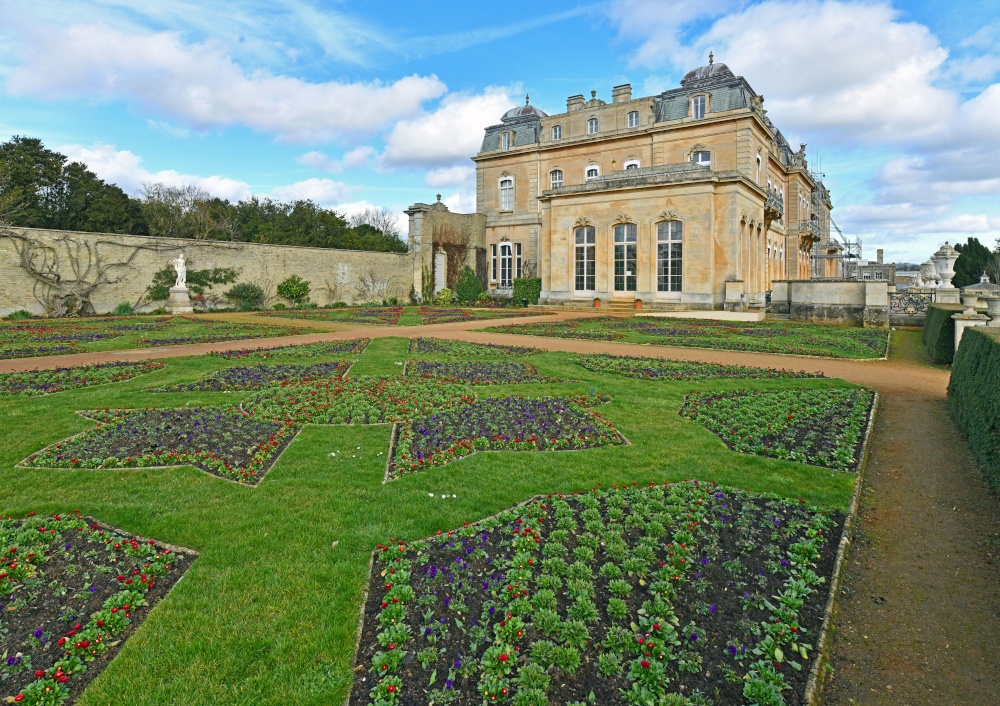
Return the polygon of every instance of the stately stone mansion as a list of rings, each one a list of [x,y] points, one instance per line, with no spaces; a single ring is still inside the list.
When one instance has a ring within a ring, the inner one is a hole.
[[[490,289],[504,291],[516,277],[538,274],[542,281],[542,303],[640,300],[651,308],[710,309],[761,301],[774,280],[837,276],[839,244],[830,240],[830,194],[808,170],[804,144],[795,152],[765,113],[764,102],[745,79],[710,57],[708,65],[687,72],[678,87],[650,97],[633,98],[630,84],[613,87],[610,104],[596,96],[570,95],[565,112],[550,116],[529,102],[508,111],[497,125],[487,127],[480,152],[476,155],[477,213],[485,217],[484,241]]]

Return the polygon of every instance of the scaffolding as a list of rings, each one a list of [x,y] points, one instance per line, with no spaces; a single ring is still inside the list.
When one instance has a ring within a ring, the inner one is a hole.
[[[811,272],[813,278],[820,279],[830,277],[826,273],[829,269],[827,264],[830,260],[835,261],[833,279],[861,280],[860,264],[862,253],[862,240],[858,237],[846,236],[831,217],[830,222],[830,235],[828,240],[821,240],[813,244],[811,255]]]

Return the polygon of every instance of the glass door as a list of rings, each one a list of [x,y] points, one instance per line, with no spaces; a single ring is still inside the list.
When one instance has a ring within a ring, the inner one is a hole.
[[[614,292],[635,292],[637,288],[636,267],[637,230],[636,224],[627,223],[614,226]]]
[[[505,289],[512,288],[513,284],[512,277],[512,269],[513,261],[511,244],[508,242],[500,243],[500,272],[499,287]]]

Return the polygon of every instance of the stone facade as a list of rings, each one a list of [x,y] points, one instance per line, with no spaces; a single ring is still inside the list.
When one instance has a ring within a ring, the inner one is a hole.
[[[777,280],[773,282],[770,311],[779,316],[786,315],[797,321],[844,324],[869,328],[887,328],[889,324],[888,283],[883,281]]]
[[[740,284],[745,301],[760,301],[775,279],[838,276],[835,257],[840,246],[830,239],[830,195],[808,171],[804,145],[794,152],[763,110],[763,98],[724,65],[712,63],[688,73],[679,87],[655,96],[633,99],[629,84],[614,87],[610,104],[596,97],[570,96],[565,114],[548,115],[528,102],[505,113],[500,124],[486,128],[481,151],[477,155],[477,212],[485,215],[485,245],[490,262],[490,288],[503,291],[519,271],[541,275],[543,303],[569,303],[595,299],[642,300],[645,308],[721,309],[734,282]],[[818,247],[826,257],[823,272],[812,272]]]
[[[85,264],[96,256],[106,263],[131,261],[126,266],[113,269],[109,283],[96,288],[92,301],[98,314],[109,311],[122,302],[139,303],[155,272],[169,266],[179,252],[184,252],[189,271],[217,268],[232,268],[238,271],[238,281],[261,285],[271,302],[279,301],[275,291],[277,284],[293,274],[311,282],[311,301],[321,305],[336,301],[359,302],[395,297],[407,301],[413,284],[414,258],[412,253],[387,253],[137,236],[14,228],[9,233],[30,239],[39,257],[47,252],[49,258],[60,257],[60,268],[70,267],[67,245],[77,251],[76,259]],[[36,283],[22,267],[12,240],[0,233],[0,316],[22,308],[38,314],[46,312],[36,296]],[[220,296],[230,285],[215,286],[213,294]],[[145,302],[142,308],[149,309],[163,304]]]
[[[410,251],[413,257],[412,284],[414,292],[424,301],[446,287],[453,289],[461,270],[466,266],[473,268],[485,280],[487,267],[485,243],[485,230],[486,216],[480,213],[466,214],[453,213],[441,202],[438,194],[438,199],[434,204],[416,203],[404,211],[409,218],[409,237]]]

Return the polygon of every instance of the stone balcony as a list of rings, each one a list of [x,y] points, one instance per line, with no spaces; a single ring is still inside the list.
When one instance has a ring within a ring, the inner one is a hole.
[[[739,179],[742,175],[737,171],[717,171],[689,162],[660,165],[624,170],[617,170],[589,179],[585,183],[568,185],[543,191],[542,198],[626,188],[691,181],[729,179]]]

